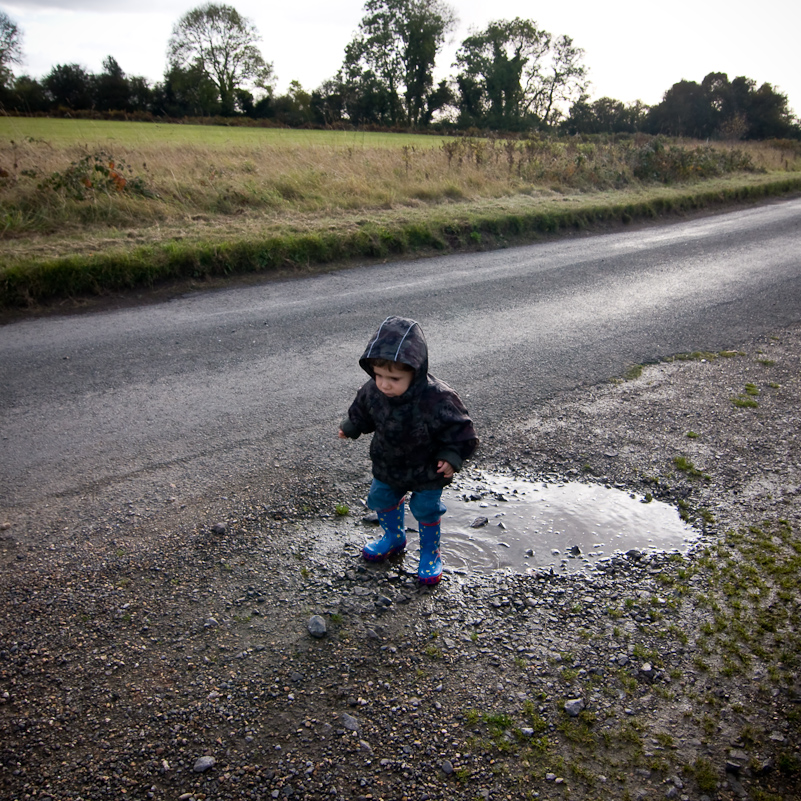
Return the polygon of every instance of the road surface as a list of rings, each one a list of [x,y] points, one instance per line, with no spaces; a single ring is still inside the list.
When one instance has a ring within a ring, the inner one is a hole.
[[[0,326],[0,518],[23,519],[28,508],[76,504],[86,510],[125,503],[153,509],[175,498],[199,498],[247,484],[280,465],[310,463],[321,469],[346,455],[364,461],[366,452],[360,443],[341,443],[336,437],[338,422],[364,377],[356,364],[370,334],[388,313],[419,319],[430,343],[431,371],[458,389],[484,437],[503,425],[523,420],[538,401],[557,392],[618,376],[630,366],[686,351],[726,349],[801,320],[801,200],[796,199],[709,217],[640,230],[588,236],[499,251],[387,263],[254,286],[198,293],[153,305],[85,315],[31,319]]]

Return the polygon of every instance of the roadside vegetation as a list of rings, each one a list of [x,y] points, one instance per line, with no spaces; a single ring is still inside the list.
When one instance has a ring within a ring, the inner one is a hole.
[[[710,71],[701,82],[683,80],[670,87],[656,106],[590,97],[585,51],[568,34],[552,34],[530,19],[499,19],[471,32],[459,45],[449,78],[435,79],[436,64],[457,24],[457,9],[443,0],[366,0],[358,26],[332,76],[310,92],[294,79],[283,96],[276,93],[276,73],[254,23],[227,4],[206,3],[183,14],[173,25],[162,82],[128,74],[110,53],[97,74],[76,63],[55,65],[41,78],[13,72],[24,63],[24,32],[12,18],[0,11],[0,287],[0,308],[21,307],[61,298],[236,274],[304,269],[332,263],[471,248],[491,248],[600,224],[621,223],[792,192],[801,187],[801,128],[787,97],[771,84]]]
[[[605,222],[628,222],[717,204],[784,193],[801,188],[801,149],[795,141],[708,143],[646,135],[461,137],[320,131],[295,131],[39,119],[1,118],[0,123],[0,233],[4,252],[0,266],[0,303],[7,307],[90,293],[153,285],[160,281],[301,268],[347,260],[469,248],[496,247],[564,229],[574,230]]]

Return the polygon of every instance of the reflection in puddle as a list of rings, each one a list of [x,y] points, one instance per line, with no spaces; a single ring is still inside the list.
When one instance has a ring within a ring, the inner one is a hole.
[[[686,551],[698,537],[698,531],[684,523],[674,507],[659,501],[645,502],[645,498],[621,490],[593,484],[533,482],[483,474],[479,479],[461,477],[445,490],[442,498],[449,511],[443,518],[442,553],[446,572],[489,571],[505,567],[519,573],[552,568],[556,571],[576,571],[589,568],[612,555],[634,549],[641,551]],[[412,536],[403,561],[405,570],[416,572],[418,556],[416,538]],[[407,526],[416,527],[414,519],[407,512]]]

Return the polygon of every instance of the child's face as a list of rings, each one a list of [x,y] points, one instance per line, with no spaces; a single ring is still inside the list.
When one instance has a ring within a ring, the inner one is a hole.
[[[388,397],[398,397],[404,394],[410,386],[414,373],[410,371],[393,369],[375,366],[373,369],[377,386],[380,391]]]

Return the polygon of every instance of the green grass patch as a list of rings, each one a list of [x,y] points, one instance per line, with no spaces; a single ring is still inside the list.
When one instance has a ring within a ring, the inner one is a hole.
[[[756,408],[759,406],[759,402],[752,397],[749,397],[745,395],[739,395],[731,398],[731,403],[737,408]]]
[[[703,478],[708,480],[710,477],[695,467],[691,461],[685,456],[681,455],[673,458],[673,465],[679,470],[694,478]]]
[[[440,147],[443,137],[421,134],[320,130],[193,124],[180,124],[77,119],[11,117],[0,117],[0,138],[21,143],[31,140],[46,141],[49,146],[61,149],[95,143],[111,146],[135,147],[150,146],[164,147],[175,146],[183,148],[197,146],[226,150],[233,147],[266,146],[277,148],[290,148],[319,146],[348,149],[377,148],[399,149],[405,146],[419,149]]]
[[[689,771],[696,781],[700,790],[705,793],[709,793],[713,792],[717,789],[718,775],[711,761],[704,757],[699,757],[691,767]]]

